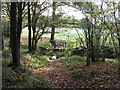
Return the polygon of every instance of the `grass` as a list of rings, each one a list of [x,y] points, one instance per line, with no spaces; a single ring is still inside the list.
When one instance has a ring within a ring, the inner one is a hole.
[[[119,65],[119,61],[118,60],[120,59],[116,58],[114,59],[106,58],[105,60],[113,63],[111,64],[114,65]]]
[[[82,35],[83,33],[82,29],[73,28],[56,28],[55,31],[56,31],[55,35],[55,39],[61,40],[65,40],[70,43],[70,42],[73,43],[74,43],[74,47],[79,46],[79,40],[78,39],[79,37],[76,31],[76,29],[77,29],[79,33],[81,33],[80,37],[85,37]],[[21,37],[28,37],[28,29],[26,28],[25,27],[22,31]],[[51,33],[46,33],[41,36],[44,37],[50,38],[51,37]],[[51,28],[49,27],[47,28],[49,32],[51,32]],[[83,39],[84,41],[84,38]],[[76,44],[76,42],[77,42],[77,43]]]
[[[48,57],[46,56],[38,56],[37,54],[37,56],[26,53],[22,54],[22,58],[23,56],[24,58],[25,59],[21,58],[21,66],[15,70],[11,70],[13,69],[10,67],[5,66],[8,65],[11,61],[10,55],[9,57],[8,55],[10,54],[10,50],[6,48],[5,49],[4,51],[3,49],[3,56],[6,55],[7,55],[7,57],[3,57],[2,62],[3,60],[3,69],[2,67],[3,71],[2,69],[3,73],[2,71],[3,75],[2,74],[3,81],[2,79],[3,85],[2,84],[3,88],[49,88],[50,86],[50,82],[46,81],[43,77],[39,75],[39,76],[35,74],[33,74],[33,70],[35,70],[32,68],[36,68],[36,65],[38,65],[38,67],[42,67],[46,66],[46,61],[47,63]],[[22,53],[26,51],[26,49],[22,49],[21,51]],[[27,64],[25,66],[24,61],[28,61],[27,62]],[[29,67],[29,65],[32,65],[32,67]],[[28,62],[29,61],[30,59],[30,62]]]
[[[28,49],[27,46],[28,48],[27,43],[23,43],[25,44],[22,44],[22,48],[20,49],[21,51],[21,55],[27,59],[30,59],[31,62],[37,63],[38,61],[38,63],[43,62],[43,63],[49,60],[49,57],[46,55],[44,55],[40,52],[45,51],[43,50],[41,51],[40,49],[40,45],[41,47],[44,46],[46,50],[46,47],[48,49],[52,47],[50,46],[46,43],[47,44],[43,44],[43,43],[38,46],[36,51],[35,54],[28,53]],[[48,53],[48,51],[45,52]]]
[[[30,65],[35,68],[39,68],[47,66],[48,65],[47,61],[50,59],[46,56],[33,56],[32,61],[31,59],[31,64]]]
[[[22,67],[24,70],[21,69],[20,71],[20,69],[16,71],[11,69],[12,68],[4,67],[3,70],[3,88],[11,88],[9,87],[14,88],[46,88],[50,87],[50,83],[45,80],[41,77],[39,76],[34,75],[36,74],[32,74],[32,71],[28,70],[28,68],[24,68]]]
[[[118,59],[117,58],[113,59],[107,58],[104,60],[109,61],[116,62]]]
[[[62,67],[76,67],[77,65],[85,63],[85,57],[77,56],[78,55],[74,55],[70,57],[63,58],[62,63]]]
[[[31,62],[27,65],[30,67],[34,69],[37,68],[44,67],[48,65],[47,62],[49,59],[49,57],[47,56],[43,56],[42,54],[42,56],[38,54],[34,54],[34,55],[26,53],[22,54],[22,56],[23,57]],[[26,50],[26,49],[22,49],[21,52],[27,51]]]
[[[55,39],[65,40],[69,40],[73,42],[77,41],[76,40],[75,37],[79,38],[78,37],[78,36],[75,28],[56,28],[56,32],[60,32],[55,34]],[[28,34],[28,29],[26,28],[25,27],[22,31],[21,37],[22,36],[26,36],[27,38]],[[46,37],[50,38],[51,34],[49,33],[45,34],[41,37]],[[79,32],[83,32],[81,30],[83,29],[78,29]],[[51,31],[51,28],[48,28],[48,31]]]
[[[22,30],[21,37],[26,36],[27,38],[28,34],[28,28],[25,28]]]

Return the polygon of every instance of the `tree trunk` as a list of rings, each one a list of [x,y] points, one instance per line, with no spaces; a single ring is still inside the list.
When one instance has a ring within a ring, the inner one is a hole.
[[[87,43],[86,41],[87,47],[87,56],[86,63],[87,61],[87,66],[90,65],[91,53],[91,45],[90,41],[91,41],[90,28],[88,24],[88,39],[86,36],[87,40]]]
[[[20,64],[19,49],[20,51],[19,47],[20,49],[19,44],[19,43],[17,39],[17,26],[16,28],[17,24],[16,15],[17,11],[16,13],[17,9],[16,11],[16,2],[11,2],[11,9],[10,16],[11,14],[10,23],[11,28],[10,26],[10,31],[11,35],[10,33],[11,37],[11,47],[12,59],[13,61],[11,65],[15,67],[18,67]]]
[[[87,66],[91,65],[90,64],[90,56],[88,51],[87,53],[87,60],[86,58]]]
[[[90,39],[89,39],[88,38],[86,43],[87,45],[87,59],[86,57],[87,66],[91,65],[90,64]],[[89,37],[90,38],[90,35]]]
[[[119,47],[118,58],[118,74],[120,80],[120,38],[118,38]]]
[[[37,48],[37,46],[38,40],[35,40],[34,49],[35,51]]]
[[[29,31],[28,36],[28,51],[31,52],[31,21],[30,8],[30,3],[28,1],[28,27]]]
[[[53,46],[56,47],[54,38],[55,34],[55,26],[52,26],[51,36],[50,41]]]
[[[118,73],[119,77],[118,77],[120,81],[120,32],[117,33],[119,33],[118,36],[119,49],[118,56]],[[118,7],[118,11],[119,23],[118,23],[120,26],[120,2],[119,0]]]
[[[53,6],[52,4],[53,8],[52,17],[53,22],[52,26],[51,35],[50,41],[53,46],[56,47],[54,37],[55,39],[55,16],[56,6],[56,2],[53,2]]]
[[[1,43],[0,43],[0,50],[3,50],[4,49],[4,38],[2,34],[2,32],[0,32],[1,35],[0,35],[1,38],[0,39]],[[2,40],[1,40],[2,39]]]
[[[102,61],[105,62],[105,54],[106,53],[102,52]]]
[[[91,39],[91,46],[90,44],[91,48],[91,55],[90,58],[91,56],[91,61],[94,62],[95,62],[95,61],[94,48],[93,41]]]
[[[1,30],[1,23],[0,25],[0,51],[4,50],[3,49],[3,44],[2,46],[3,42],[3,36]],[[1,0],[0,2],[0,11],[1,11]],[[0,24],[1,22],[1,17],[0,18]],[[0,12],[0,16],[1,16],[1,12]]]
[[[17,44],[18,47],[17,50],[18,48],[17,53],[19,58],[20,56],[20,41],[22,28],[22,2],[19,2],[18,5],[18,16],[17,29],[17,42],[18,46]],[[20,65],[20,57],[18,60],[18,65]]]
[[[32,43],[32,47],[31,52],[34,52],[35,48],[34,50],[35,42],[35,38],[36,26],[34,22],[34,25],[32,29],[33,29],[33,34]]]
[[[94,62],[95,62],[95,57],[94,48],[95,50],[93,38],[94,38],[94,32],[93,32],[96,28],[95,29],[95,25],[92,24],[91,27],[92,28],[90,36],[91,36],[90,39],[90,43],[91,51],[90,49],[91,54],[90,58],[91,56],[91,61]],[[93,10],[92,9],[92,11],[93,11]],[[95,19],[95,21],[96,21],[96,20]]]

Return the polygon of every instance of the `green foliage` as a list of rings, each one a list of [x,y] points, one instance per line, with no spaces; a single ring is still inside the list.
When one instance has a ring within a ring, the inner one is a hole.
[[[11,69],[12,68],[4,67],[3,76],[3,86],[13,86],[17,88],[39,88],[37,87],[42,88],[46,88],[50,87],[50,83],[49,83],[41,77],[39,76],[37,76],[33,75],[31,71],[27,70],[27,68],[26,68],[24,73],[23,74],[21,70],[20,69],[18,73],[18,70],[17,72]]]
[[[75,60],[73,59],[78,60],[82,61],[86,59],[87,58],[76,55],[74,55],[70,57],[71,60]]]
[[[66,27],[70,27],[68,28],[75,27],[79,27],[80,23],[81,25],[81,20],[73,19],[73,18],[68,16],[67,18],[61,18],[63,17],[59,18],[61,20],[59,21],[63,21],[56,26],[59,27],[63,27],[61,28]]]
[[[11,23],[5,20],[2,20],[2,24],[1,22],[2,26],[2,34],[6,37],[10,37],[10,27],[9,23]]]
[[[69,39],[71,41],[75,41],[75,37],[79,37],[78,36],[76,32],[76,28],[68,28],[70,27],[66,28],[67,27],[63,28],[56,28],[56,32],[59,32],[55,34],[55,39],[66,40],[68,40],[68,34],[70,36]],[[21,35],[26,37],[28,32],[28,30],[29,29],[25,28],[22,30],[22,34]],[[44,33],[42,37],[48,37],[48,38],[52,35],[49,33],[45,33],[45,35]],[[51,30],[51,28],[49,27],[45,28],[48,29],[48,32],[52,31]],[[80,32],[83,32],[82,28],[77,30]],[[38,45],[39,47],[39,43],[38,41]]]
[[[35,55],[35,56],[38,60],[45,61],[49,60],[49,57],[47,56],[41,56]]]
[[[66,57],[66,58],[62,60],[62,66],[65,67],[75,67],[80,64],[83,63],[85,63],[85,57],[81,57],[76,55],[70,57]]]
[[[14,70],[12,70],[12,68],[4,66],[9,63],[7,62],[11,59],[9,58],[2,58],[4,59],[3,62],[4,60],[3,65],[3,69],[2,67],[3,71],[3,77],[2,75],[3,80],[2,81],[3,87],[7,87],[18,88],[48,88],[50,87],[50,83],[48,81],[44,80],[42,76],[34,74],[33,75],[33,70],[35,70],[30,68],[32,67],[26,66],[25,67],[22,63],[21,66],[17,68]],[[26,54],[26,57],[30,58],[31,56],[28,54]],[[32,63],[34,62],[29,62]],[[43,57],[45,57],[44,55]],[[22,60],[21,62],[23,62]]]
[[[69,41],[70,42],[68,42],[66,47],[61,47],[61,51],[59,52],[57,52],[57,56],[64,57],[68,57],[72,55],[73,47],[74,47],[74,43],[73,43]]]
[[[24,57],[30,60],[32,59],[32,54],[25,54]]]
[[[27,37],[28,35],[28,27],[26,27],[22,29],[21,37]]]
[[[4,50],[2,50],[2,62],[6,62],[7,63],[11,61],[10,55],[11,51],[8,47],[4,47]]]
[[[29,62],[31,62],[29,66],[33,68],[37,68],[44,67],[47,65],[48,65],[47,60],[49,60],[49,57],[45,56],[43,56],[33,55],[31,61]]]
[[[22,50],[25,49],[23,50],[27,50],[28,46],[29,45],[25,42],[23,42],[24,43],[21,43]]]
[[[40,53],[46,55],[50,55],[51,51],[52,53],[53,48],[52,44],[49,42],[45,42],[43,43],[39,43],[39,49]]]
[[[106,61],[117,62],[118,60],[118,58],[110,59],[111,58],[106,58]]]
[[[115,65],[120,65],[119,61],[120,59],[119,58],[111,59],[107,58],[104,60],[111,62],[111,64],[117,66]]]
[[[67,57],[60,57],[60,59],[64,59],[63,60]]]
[[[50,42],[46,42],[44,43],[40,43],[40,47],[45,47],[43,48],[49,49],[53,48]]]
[[[74,44],[73,43],[69,41],[67,47],[65,47],[66,49],[65,50],[66,56],[70,56],[72,51],[73,51]]]
[[[50,59],[46,56],[40,56],[36,54],[35,55],[29,54],[27,53],[26,55],[26,53],[24,54],[23,55],[21,59],[21,66],[15,70],[12,70],[12,68],[9,68],[5,66],[3,66],[3,85],[5,87],[10,86],[14,88],[14,87],[17,88],[46,88],[50,87],[50,83],[47,81],[43,79],[43,77],[35,75],[34,73],[33,75],[33,70],[35,70],[35,68],[39,67],[43,67],[47,65],[47,60],[48,60]],[[5,65],[9,64],[11,59],[9,57],[11,56],[9,56],[6,58],[1,59],[3,60],[3,65],[5,64]],[[8,55],[9,53],[9,49],[5,48],[5,50],[3,50],[4,54],[4,55]],[[23,52],[27,49],[23,49],[21,51]],[[26,65],[22,62],[27,62],[27,64]]]
[[[11,49],[10,51],[9,47],[6,47],[5,45],[4,50],[2,50],[2,54],[10,54],[11,53]]]
[[[44,81],[41,77],[35,76],[26,75],[25,77],[24,75],[24,79],[26,82],[26,86],[23,87],[28,88],[26,87],[32,88],[36,87],[43,88],[48,88],[49,87],[49,83],[45,80]]]
[[[33,68],[43,67],[47,65],[48,63],[46,62],[50,59],[49,58],[48,56],[42,56],[44,55],[40,56],[42,55],[38,52],[33,55],[34,54],[29,53],[25,53],[26,51],[26,49],[21,49],[21,51],[23,54],[21,55],[31,63],[27,64],[27,66],[32,68],[35,69]],[[24,53],[24,51],[25,51],[25,52]],[[22,62],[21,63],[22,65]]]

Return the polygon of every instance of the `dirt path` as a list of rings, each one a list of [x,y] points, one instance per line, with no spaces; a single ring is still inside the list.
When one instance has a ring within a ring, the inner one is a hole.
[[[40,72],[44,73],[45,76],[50,77],[46,79],[49,79],[49,81],[53,82],[53,87],[56,88],[64,88],[73,87],[73,84],[71,75],[69,71],[70,70],[66,68],[62,68],[60,67],[61,63],[61,60],[50,60],[48,61],[49,65],[50,66],[43,68],[39,68],[35,70],[37,73],[41,73]]]
[[[55,88],[91,88],[100,87],[111,88],[115,87],[119,88],[120,86],[120,81],[117,80],[117,74],[116,70],[118,69],[115,69],[116,67],[110,65],[110,63],[106,62],[100,62],[100,63],[98,62],[94,63],[89,66],[82,65],[81,67],[78,67],[85,71],[89,71],[90,70],[95,69],[99,72],[95,77],[91,78],[85,78],[77,80],[73,79],[70,72],[68,71],[71,71],[67,68],[61,68],[61,60],[49,60],[48,62],[49,64],[50,65],[43,68],[38,68],[34,71],[37,72],[35,73],[42,74],[44,78],[45,78],[49,81],[52,82],[52,87]]]

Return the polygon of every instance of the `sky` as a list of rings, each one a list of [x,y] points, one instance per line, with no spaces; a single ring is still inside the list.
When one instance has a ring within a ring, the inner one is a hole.
[[[76,19],[80,19],[84,18],[84,16],[81,12],[76,9],[72,7],[70,7],[66,5],[64,6],[62,6],[57,9],[60,10],[61,10],[63,14],[63,17],[70,16]],[[45,12],[42,14],[44,15],[52,16],[52,8],[50,8]],[[56,11],[56,15],[58,12],[60,11]]]
[[[63,17],[70,16],[76,19],[80,19],[84,18],[84,15],[78,10],[74,8],[67,5],[63,6],[58,7],[58,10],[61,10],[63,14]],[[44,15],[52,16],[52,8],[50,7],[47,11],[42,14]],[[95,4],[100,5],[101,5],[101,1],[97,1],[99,2],[94,2]],[[104,3],[103,5],[103,8],[106,9],[107,9],[107,7]],[[118,18],[118,12],[117,10],[116,15]],[[56,15],[58,12],[60,11],[56,11]],[[118,2],[117,0],[115,1]]]
[[[65,14],[62,16],[70,16],[76,19],[80,19],[84,18],[84,16],[81,12],[76,9],[72,7],[70,7],[66,5],[66,6],[61,7],[63,11]]]

